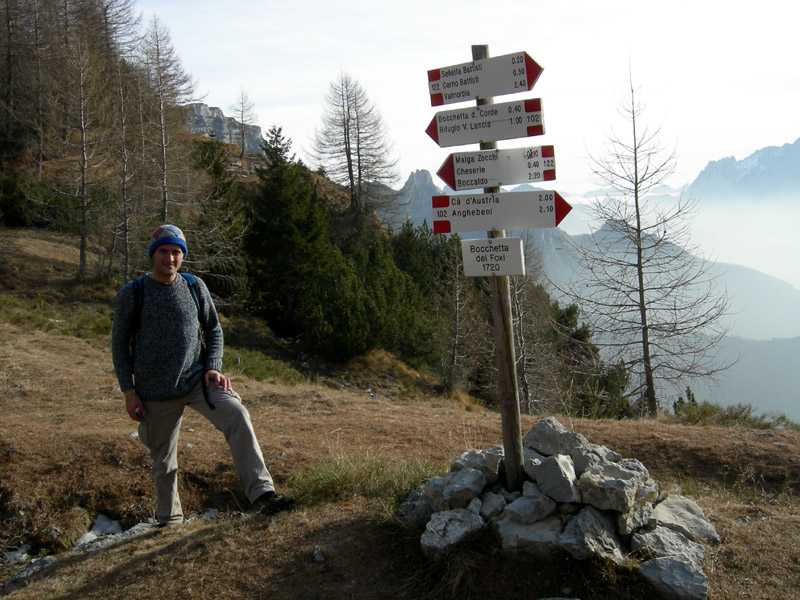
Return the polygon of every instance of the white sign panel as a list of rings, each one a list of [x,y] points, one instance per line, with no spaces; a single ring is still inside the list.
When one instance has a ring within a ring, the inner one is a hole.
[[[468,190],[521,183],[536,184],[545,181],[553,181],[556,177],[554,147],[550,145],[512,149],[498,149],[453,153],[445,161],[436,173],[452,190]]]
[[[462,241],[462,252],[465,275],[469,277],[482,277],[494,275],[512,276],[517,275],[525,275],[525,267],[522,238],[504,238],[474,239]]]
[[[529,99],[512,102],[466,107],[459,109],[437,112],[425,131],[440,147],[447,147],[475,143],[529,137],[544,134],[544,128],[541,99]]]
[[[499,95],[530,91],[543,69],[524,51],[512,54],[483,59],[428,71],[429,89],[432,107],[480,98],[487,98]]]
[[[445,233],[457,233],[481,231],[556,227],[572,208],[556,191],[543,191],[470,194],[436,196],[432,197],[433,219],[433,230],[434,234]]]

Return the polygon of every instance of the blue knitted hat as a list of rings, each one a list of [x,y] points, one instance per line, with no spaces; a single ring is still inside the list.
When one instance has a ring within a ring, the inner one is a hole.
[[[185,258],[188,254],[188,250],[185,237],[182,231],[174,225],[166,224],[155,229],[150,237],[151,243],[149,247],[149,253],[150,257],[159,246],[166,244],[175,244],[181,247]]]

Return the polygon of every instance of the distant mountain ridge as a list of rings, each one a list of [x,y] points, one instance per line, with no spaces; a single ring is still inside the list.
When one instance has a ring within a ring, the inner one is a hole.
[[[758,410],[783,412],[796,421],[800,419],[800,354],[800,328],[797,316],[800,309],[800,292],[786,282],[751,268],[735,264],[711,263],[710,272],[727,290],[731,301],[730,336],[725,338],[719,350],[722,362],[738,362],[726,372],[722,386],[692,387],[699,399],[709,399],[727,405],[740,403],[754,405]],[[689,188],[690,195],[703,201],[793,199],[800,201],[800,138],[795,143],[761,149],[739,162],[731,157],[709,162]],[[543,266],[551,281],[565,282],[576,275],[575,258],[568,249],[571,236],[560,228],[535,230],[531,232]],[[430,226],[432,218],[431,196],[452,192],[447,187],[437,187],[429,171],[419,170],[411,174],[400,193],[400,200],[405,204],[405,217],[418,226],[425,220]],[[654,199],[680,196],[678,189],[664,188],[654,191]],[[603,197],[609,191],[599,190],[585,197]]]
[[[732,156],[709,162],[690,186],[691,196],[705,199],[756,197],[793,195],[800,198],[800,138],[793,143],[768,147],[759,150],[744,159],[738,161]]]
[[[798,322],[796,316],[800,306],[800,292],[786,282],[748,267],[732,264],[712,263],[712,272],[728,290],[731,301],[731,335],[757,340],[800,336],[800,328],[791,325]],[[741,196],[776,197],[794,193],[800,202],[800,139],[791,144],[761,149],[741,161],[730,158],[710,162],[691,185],[691,194],[709,198],[732,198],[735,194]],[[418,170],[412,173],[399,193],[399,202],[405,206],[400,218],[418,225],[425,221],[432,226],[431,196],[453,192],[448,188],[435,185],[431,172]],[[545,271],[552,281],[564,283],[577,272],[575,260],[566,249],[569,235],[560,228],[536,230],[532,233]],[[655,196],[667,194],[670,190],[656,190]],[[529,189],[530,186],[520,186],[514,189]],[[765,298],[769,299],[769,307],[765,306]]]
[[[212,133],[217,140],[241,147],[241,123],[232,117],[226,117],[221,109],[217,107],[211,107],[202,103],[192,103],[185,106],[187,110],[187,118],[185,126],[189,132],[204,135],[210,137]],[[244,153],[248,155],[260,155],[263,140],[261,128],[255,125],[244,125]]]

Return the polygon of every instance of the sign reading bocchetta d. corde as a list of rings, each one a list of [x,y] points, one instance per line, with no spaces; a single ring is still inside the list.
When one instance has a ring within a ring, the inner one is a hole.
[[[425,132],[441,147],[448,147],[467,144],[512,139],[542,135],[544,134],[544,125],[541,99],[526,100],[464,108],[437,112]]]

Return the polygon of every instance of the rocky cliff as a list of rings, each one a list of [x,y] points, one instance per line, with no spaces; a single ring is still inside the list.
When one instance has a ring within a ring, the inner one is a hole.
[[[219,107],[210,107],[202,103],[193,103],[186,106],[188,113],[185,127],[193,133],[209,136],[213,133],[216,138],[223,142],[238,145],[241,149],[241,123],[232,117],[226,117]],[[244,153],[250,155],[257,155],[261,153],[260,145],[263,140],[260,126],[244,125]]]

